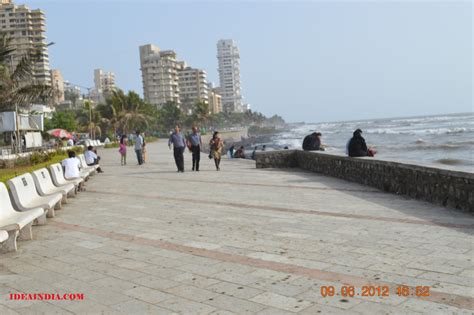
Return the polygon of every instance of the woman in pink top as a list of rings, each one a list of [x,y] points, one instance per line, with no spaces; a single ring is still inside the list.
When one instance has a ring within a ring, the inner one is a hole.
[[[126,165],[126,154],[127,148],[126,149],[127,139],[126,135],[122,135],[122,136],[120,140],[119,152],[121,155],[121,166]]]

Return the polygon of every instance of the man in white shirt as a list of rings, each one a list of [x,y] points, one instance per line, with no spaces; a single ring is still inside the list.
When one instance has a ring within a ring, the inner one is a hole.
[[[70,157],[64,160],[63,160],[61,164],[64,170],[64,175],[65,179],[74,179],[81,178],[80,173],[80,161],[76,156],[74,151],[68,151],[68,156]],[[79,186],[79,190],[84,190],[83,184],[85,183],[81,182]]]
[[[74,146],[74,142],[73,139],[68,139],[67,144],[67,146]]]
[[[140,134],[140,131],[137,130],[136,133],[136,137],[135,146],[134,148],[137,156],[138,164],[138,165],[142,165],[143,163],[143,145],[144,143],[143,138]]]
[[[98,165],[100,159],[94,151],[93,146],[88,146],[87,150],[84,154],[85,159],[88,166]],[[97,169],[97,172],[102,173],[103,173],[103,171],[99,166]]]

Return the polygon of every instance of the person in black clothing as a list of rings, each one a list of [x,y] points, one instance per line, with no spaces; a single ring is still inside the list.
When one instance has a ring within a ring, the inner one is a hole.
[[[353,136],[350,140],[348,144],[348,155],[351,157],[359,157],[368,156],[368,149],[365,140],[362,136],[362,129],[358,129],[354,131]]]
[[[322,150],[321,147],[321,142],[320,138],[322,134],[318,132],[314,132],[304,138],[302,148],[306,151],[315,151]]]

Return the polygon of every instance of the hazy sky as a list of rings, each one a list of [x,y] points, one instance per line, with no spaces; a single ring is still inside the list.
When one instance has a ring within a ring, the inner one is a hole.
[[[24,2],[31,8],[41,8],[46,12],[47,40],[55,42],[50,48],[50,61],[52,68],[59,68],[68,81],[88,87],[93,85],[93,68],[115,71],[119,88],[142,92],[138,45],[152,43],[163,49],[172,49],[192,67],[206,69],[209,80],[218,83],[216,51],[216,41],[222,38],[231,38],[237,41],[241,55],[242,93],[252,108],[267,115],[280,114],[288,121],[301,121],[312,122],[473,111],[473,64],[472,3],[447,1],[290,1],[216,1],[212,2],[190,1],[116,1],[33,0]]]

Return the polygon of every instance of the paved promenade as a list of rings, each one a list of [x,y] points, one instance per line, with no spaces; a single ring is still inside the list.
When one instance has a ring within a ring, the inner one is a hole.
[[[106,313],[153,314],[340,314],[404,313],[451,314],[471,314],[474,309],[473,279],[474,275],[473,246],[474,216],[375,190],[371,188],[296,170],[255,169],[254,161],[223,159],[220,172],[216,172],[211,161],[203,154],[200,172],[190,172],[191,154],[185,153],[186,173],[177,173],[171,153],[164,142],[149,144],[148,162],[141,167],[137,166],[133,151],[129,150],[129,165],[121,167],[117,149],[100,150],[104,174],[95,175],[86,185],[87,191],[70,200],[47,225],[34,227],[34,241],[19,242],[19,252],[0,256],[0,314]],[[83,301],[21,301],[8,299],[11,293],[83,293]],[[321,286],[334,287],[334,296],[322,297]],[[408,296],[397,296],[397,286],[408,285]],[[341,290],[349,290],[353,286],[355,296],[341,296]]]

